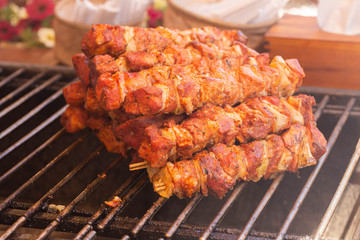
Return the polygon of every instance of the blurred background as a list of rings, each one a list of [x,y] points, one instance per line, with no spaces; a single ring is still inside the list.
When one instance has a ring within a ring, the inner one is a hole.
[[[202,18],[204,24],[217,24],[221,27],[226,28],[235,27],[238,25],[244,28],[249,28],[253,25],[270,25],[277,21],[284,13],[307,16],[317,16],[317,1],[313,0],[288,0],[266,1],[272,5],[276,5],[272,10],[270,6],[265,9],[264,1],[247,1],[237,1],[242,4],[237,4],[235,11],[233,6],[236,1],[201,1],[192,1],[183,8],[183,2],[188,2],[190,1],[168,0],[131,0],[107,0],[23,0],[0,0],[0,38],[3,47],[5,43],[21,43],[25,47],[42,47],[51,48],[55,46],[55,33],[54,29],[55,9],[56,5],[59,4],[58,13],[62,19],[66,18],[73,23],[81,23],[86,24],[101,23],[131,25],[138,25],[151,27],[155,27],[164,25],[164,14],[167,16],[165,24],[171,26],[179,28],[184,27],[193,27],[193,25],[200,24],[195,20],[189,21],[190,18],[198,17]],[[211,6],[215,9],[216,15],[209,12]],[[96,8],[104,14],[99,13],[95,17]],[[262,17],[253,17],[262,11]],[[223,13],[219,14],[219,7],[224,9]],[[227,10],[227,6],[232,7],[231,11]]]
[[[360,72],[360,61],[353,61],[360,57],[360,19],[357,19],[358,1],[345,0],[328,2],[319,0],[200,0],[195,1],[185,0],[0,0],[0,61],[23,62],[52,65],[71,65],[71,56],[80,51],[80,42],[82,37],[88,30],[93,23],[101,23],[127,25],[143,27],[155,27],[160,26],[184,29],[209,25],[224,29],[240,29],[249,37],[248,46],[260,52],[269,52],[271,57],[281,55],[286,58],[298,58],[307,73],[304,84],[308,85],[352,89],[360,89],[360,82],[356,79]]]

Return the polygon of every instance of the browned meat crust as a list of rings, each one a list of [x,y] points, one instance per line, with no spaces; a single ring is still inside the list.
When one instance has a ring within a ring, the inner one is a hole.
[[[244,64],[244,58],[239,58],[220,60],[211,60],[204,58],[184,67],[176,65],[171,67],[165,66],[160,66],[134,73],[118,72],[112,75],[108,73],[100,75],[95,86],[96,98],[105,110],[111,110],[122,108],[128,113],[145,115],[149,114],[170,113],[180,114],[184,112],[188,114],[208,103],[222,106],[226,104],[233,105],[250,97],[266,95],[286,96],[291,95],[299,88],[305,75],[296,59],[284,60],[280,57],[275,57],[269,66],[262,66],[253,61],[249,64]]]
[[[180,198],[193,196],[197,192],[201,192],[206,196],[210,192],[220,198],[221,198],[233,187],[237,180],[252,181],[257,181],[263,178],[272,178],[285,171],[296,172],[301,168],[316,164],[318,159],[326,152],[326,141],[324,137],[312,122],[304,126],[297,124],[293,125],[286,131],[280,135],[268,135],[265,140],[258,140],[244,144],[229,146],[222,144],[218,144],[206,151],[201,152],[197,154],[190,160],[184,160],[173,163],[169,162],[162,169],[148,169],[149,175],[155,189],[161,196],[168,197],[174,194]]]
[[[64,88],[63,89],[63,95],[65,99],[66,102],[70,105],[81,107],[83,106],[85,101],[87,90],[86,86],[80,81],[77,81],[73,83]]]
[[[171,66],[175,64],[186,66],[203,57],[206,57],[210,59],[218,59],[233,58],[243,56],[256,57],[260,54],[249,48],[245,45],[239,42],[234,44],[230,47],[221,48],[214,44],[205,44],[197,42],[192,42],[184,47],[173,45],[167,47],[162,51],[155,50],[151,51],[135,51],[124,53],[116,59],[107,54],[94,56],[89,63],[92,84],[95,85],[98,77],[102,74],[107,73],[114,73],[118,71],[130,72],[134,72],[150,68],[156,66]],[[262,55],[267,57],[262,64],[268,66],[268,55]]]
[[[239,30],[233,30],[221,31],[218,29],[213,27],[195,28],[183,31],[161,27],[155,28],[143,28],[124,26],[113,26],[105,24],[96,24],[91,27],[88,33],[86,33],[82,40],[81,45],[82,50],[89,59],[97,55],[108,54],[113,57],[117,57],[126,52],[131,51],[141,51],[162,50],[171,44],[180,45],[185,45],[190,42],[195,41],[206,43],[214,43],[221,45],[229,46],[234,42],[241,42],[246,43],[247,39]]]
[[[314,117],[312,112],[312,108],[315,104],[315,99],[311,96],[301,95],[284,98],[280,98],[275,96],[269,96],[253,98],[247,100],[236,107],[227,106],[223,108],[210,104],[206,105],[192,114],[180,124],[176,124],[172,123],[162,126],[162,122],[156,117],[156,123],[147,123],[149,127],[145,128],[140,122],[144,119],[150,119],[145,117],[128,121],[113,128],[116,136],[122,139],[132,147],[138,151],[140,157],[149,162],[152,167],[163,167],[168,159],[174,160],[180,158],[190,158],[193,154],[217,143],[223,143],[229,145],[233,145],[236,138],[241,144],[256,139],[262,139],[271,133],[278,133],[289,128],[291,124],[297,123],[302,125],[314,121]],[[134,134],[132,130],[141,128],[141,136]]]
[[[89,61],[87,57],[82,53],[77,54],[73,55],[72,60],[73,65],[75,70],[78,77],[85,86],[89,86],[90,84],[90,74]]]
[[[67,108],[62,115],[60,120],[62,125],[64,126],[67,132],[73,133],[82,130],[87,127],[87,123],[88,115],[86,111],[83,108],[79,107],[72,106],[68,106]]]

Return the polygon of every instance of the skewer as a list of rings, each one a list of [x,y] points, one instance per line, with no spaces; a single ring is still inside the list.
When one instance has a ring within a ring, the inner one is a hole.
[[[141,166],[143,167],[131,168],[130,171],[134,171],[144,169],[148,167],[146,166]]]
[[[166,186],[164,186],[160,188],[155,188],[156,191],[159,192],[166,190]]]
[[[163,183],[158,183],[154,184],[154,189],[156,192],[165,190],[166,188],[165,184]]]
[[[143,162],[134,163],[129,165],[129,170],[132,171],[138,170],[146,168],[150,166],[147,161],[143,161]]]
[[[157,188],[165,186],[165,184],[161,182],[160,183],[156,183],[155,182],[154,187]]]

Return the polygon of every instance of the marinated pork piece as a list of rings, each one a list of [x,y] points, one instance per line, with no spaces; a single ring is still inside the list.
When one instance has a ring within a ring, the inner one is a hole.
[[[239,42],[246,43],[247,39],[240,30],[229,30],[221,31],[214,27],[195,28],[183,31],[161,27],[153,28],[144,28],[125,26],[113,26],[105,24],[96,24],[91,27],[88,33],[86,33],[81,42],[81,49],[89,59],[97,55],[107,54],[113,57],[117,57],[126,52],[135,51],[143,51],[162,50],[171,45],[185,46],[190,42],[196,41],[202,43],[214,43],[220,46],[230,46],[235,42]]]
[[[122,108],[128,113],[138,115],[158,114],[163,113],[188,114],[208,103],[221,106],[228,104],[233,105],[250,97],[267,95],[286,96],[294,94],[301,84],[304,76],[303,70],[295,59],[284,60],[280,57],[275,57],[269,66],[261,66],[253,59],[250,64],[244,64],[244,59],[240,58],[217,60],[202,59],[186,66],[160,66],[134,73],[118,72],[112,75],[108,73],[100,75],[95,86],[96,98],[106,111]]]
[[[83,108],[79,107],[71,106],[72,105],[68,106],[64,112],[61,116],[60,120],[62,125],[63,125],[67,132],[72,133],[77,132],[86,128],[87,126],[88,114]]]
[[[315,105],[315,100],[312,96],[302,95],[280,98],[275,96],[269,96],[250,98],[236,107],[226,106],[224,108],[209,104],[199,109],[179,124],[172,122],[163,126],[157,117],[158,122],[146,127],[139,123],[141,119],[133,119],[114,127],[114,132],[115,136],[124,141],[138,151],[139,157],[145,160],[153,167],[163,167],[169,159],[173,161],[180,158],[190,158],[193,154],[220,142],[229,145],[233,145],[236,138],[241,144],[256,139],[263,139],[269,134],[274,133],[278,133],[289,128],[293,124],[299,124],[304,125],[310,122],[314,122],[314,118],[311,107]],[[141,132],[142,136],[140,138],[137,132]]]
[[[125,142],[131,147],[136,150],[139,149],[142,143],[145,142],[148,137],[146,134],[146,129],[149,127],[153,127],[160,128],[172,126],[181,123],[185,119],[185,115],[158,115],[154,116],[143,116],[128,120],[118,125],[114,124],[113,125],[114,136],[121,139]]]
[[[310,123],[305,126],[297,124],[293,125],[281,135],[269,135],[263,140],[257,140],[244,144],[228,146],[224,144],[217,144],[212,147],[197,154],[190,160],[184,160],[173,163],[169,162],[162,168],[148,168],[149,177],[154,186],[155,191],[162,196],[168,198],[173,195],[175,195],[180,198],[193,196],[195,193],[200,192],[207,197],[209,192],[220,198],[224,196],[230,188],[231,190],[237,181],[257,181],[264,177],[264,179],[273,178],[284,171],[296,172],[301,168],[316,164],[318,159],[326,152],[326,141],[323,135],[316,127],[314,123]]]
[[[106,148],[108,152],[118,153],[122,155],[123,156],[127,156],[128,145],[124,142],[120,140],[116,139],[113,133],[111,125],[103,125],[98,131],[94,131],[99,140],[103,143]]]
[[[70,105],[74,106],[81,107],[84,105],[86,97],[87,92],[87,88],[81,81],[77,81],[73,83],[72,83],[64,88],[63,89],[63,95],[65,99],[66,102]]]
[[[115,138],[112,128],[112,123],[117,124],[121,123],[130,119],[130,116],[122,112],[117,111],[105,112],[96,101],[94,95],[95,91],[90,87],[87,88],[82,81],[78,81],[69,85],[63,89],[63,94],[66,101],[69,105],[61,117],[61,123],[67,132],[72,133],[77,132],[89,127],[94,131],[98,138],[105,146],[108,151],[121,154],[121,155],[126,156],[128,146],[122,141]]]
[[[73,55],[72,60],[73,65],[76,73],[81,82],[87,87],[90,85],[90,74],[89,61],[87,57],[82,53],[77,54]]]
[[[157,66],[170,66],[176,64],[183,66],[188,65],[197,60],[203,57],[206,57],[210,59],[218,59],[233,58],[243,56],[256,57],[260,54],[249,48],[245,45],[239,42],[229,47],[220,48],[220,47],[214,44],[205,44],[197,42],[192,42],[184,47],[176,46],[169,46],[162,51],[155,50],[151,51],[144,51],[128,52],[123,54],[116,59],[107,54],[94,56],[89,62],[89,66],[91,74],[91,82],[93,86],[95,86],[97,79],[101,74],[108,73],[116,73],[117,71],[130,72],[135,72],[151,68]]]

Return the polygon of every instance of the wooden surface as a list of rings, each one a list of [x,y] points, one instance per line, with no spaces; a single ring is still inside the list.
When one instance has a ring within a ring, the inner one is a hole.
[[[269,29],[265,36],[267,44],[265,47],[269,52],[271,56],[280,55],[286,58],[297,58],[304,69],[306,74],[303,85],[350,89],[360,89],[360,36],[348,36],[329,33],[319,30],[316,18],[312,17],[306,17],[290,15],[285,15],[278,23]]]
[[[10,44],[6,44],[2,43],[4,44],[0,44],[0,61],[14,62],[25,63],[39,64],[50,65],[57,65],[58,63],[55,57],[54,53],[52,49],[40,48],[27,48],[20,45]]]

